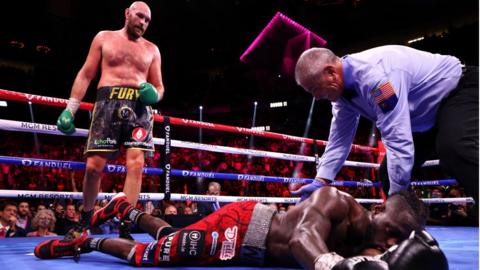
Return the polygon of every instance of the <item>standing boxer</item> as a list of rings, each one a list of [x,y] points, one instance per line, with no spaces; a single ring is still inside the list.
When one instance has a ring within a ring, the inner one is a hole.
[[[90,83],[100,69],[101,73],[98,85],[97,96],[85,152],[87,156],[85,176],[83,182],[83,191],[84,207],[82,212],[81,227],[69,233],[66,237],[72,237],[73,232],[84,230],[89,223],[100,186],[100,177],[108,158],[123,145],[126,149],[126,161],[127,173],[124,190],[130,203],[135,205],[141,188],[142,174],[144,165],[145,151],[153,152],[154,148],[152,132],[153,122],[153,115],[151,105],[156,103],[162,99],[164,92],[161,71],[161,58],[159,50],[156,45],[142,37],[150,23],[151,17],[150,7],[143,2],[135,2],[125,10],[125,23],[122,29],[115,31],[101,31],[94,37],[86,60],[75,79],[67,106],[58,119],[57,126],[60,131],[69,134],[75,132],[74,116],[83,98]],[[123,236],[129,237],[129,233]]]

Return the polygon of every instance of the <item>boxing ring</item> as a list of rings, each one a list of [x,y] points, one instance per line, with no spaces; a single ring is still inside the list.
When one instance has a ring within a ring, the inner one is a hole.
[[[306,184],[315,180],[306,178],[297,178],[247,174],[225,173],[172,169],[168,161],[168,165],[161,168],[144,167],[144,174],[162,175],[167,183],[163,193],[141,193],[138,200],[159,200],[168,199],[182,201],[234,202],[248,200],[254,200],[265,203],[274,203],[295,204],[300,198],[286,198],[231,196],[216,196],[170,193],[170,177],[197,177],[238,181],[272,182],[287,184]],[[92,269],[109,269],[113,267],[121,269],[132,269],[130,265],[119,259],[96,252],[82,255],[80,262],[76,264],[70,257],[53,260],[40,260],[33,256],[34,246],[45,238],[34,238],[10,238],[0,240],[0,264],[3,269],[58,269],[88,267]],[[437,227],[431,226],[426,229],[437,239],[449,262],[450,269],[478,269],[478,227]],[[154,144],[161,145],[165,148],[176,147],[227,154],[245,155],[262,158],[273,158],[299,162],[317,162],[319,157],[255,150],[174,140],[166,133],[164,138],[154,138]],[[184,119],[154,115],[155,122],[167,122],[171,124],[267,138],[271,139],[326,146],[326,141],[316,140],[240,127],[236,127]],[[73,170],[84,170],[86,163],[62,160],[42,159],[27,157],[4,156],[0,154],[0,162],[22,167],[59,168]],[[45,199],[81,199],[81,192],[61,192],[18,190],[0,190],[0,198]],[[0,119],[0,130],[8,131],[36,133],[64,136],[54,125]],[[0,99],[62,107],[67,104],[64,99],[27,94],[0,89]],[[378,187],[379,182],[368,181],[333,181],[332,186],[365,187]],[[427,203],[473,203],[473,198],[429,198],[423,200]],[[411,185],[450,185],[458,183],[453,179],[440,180],[414,181]],[[347,161],[343,165],[371,169],[377,169],[380,164],[354,161]],[[127,169],[122,165],[107,164],[104,173],[123,173]],[[352,145],[352,149],[358,151],[379,151],[378,149],[359,145]],[[381,203],[383,199],[355,198],[360,203]],[[88,130],[77,128],[76,132],[70,136],[87,137]],[[139,241],[152,241],[147,234],[137,234],[134,238]],[[93,104],[82,102],[80,108],[84,110],[93,110]],[[100,193],[98,199],[110,199],[114,194]],[[426,161],[423,166],[437,166],[439,161]],[[252,267],[231,267],[235,269],[252,269]],[[185,267],[191,269],[199,267]]]
[[[114,257],[97,252],[82,255],[79,263],[75,263],[71,258],[61,258],[53,260],[41,260],[36,258],[33,254],[33,250],[36,244],[46,239],[38,236],[31,238],[9,238],[0,240],[0,264],[3,270],[36,269],[40,269],[61,270],[65,269],[74,270],[105,270],[114,268],[118,270],[135,269],[140,267],[134,267],[121,260]],[[427,229],[438,241],[442,249],[448,258],[450,270],[469,270],[478,269],[478,228],[470,227],[427,227]],[[186,270],[207,269],[209,268],[216,269],[220,268],[206,267],[162,267],[162,269],[182,269]],[[280,269],[278,268],[232,267],[222,267],[222,269],[242,270],[265,269]],[[134,238],[139,241],[151,241],[151,238],[145,234],[135,234]],[[110,235],[114,238],[118,235]]]

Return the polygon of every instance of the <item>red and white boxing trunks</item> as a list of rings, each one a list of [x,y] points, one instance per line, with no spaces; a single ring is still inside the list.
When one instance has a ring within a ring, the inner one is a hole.
[[[226,262],[230,264],[235,263],[258,265],[263,265],[266,251],[266,239],[275,210],[264,205],[253,201],[231,203],[227,205],[196,223],[163,237],[159,240],[148,243],[137,244],[130,260],[136,266],[192,265],[218,265]]]

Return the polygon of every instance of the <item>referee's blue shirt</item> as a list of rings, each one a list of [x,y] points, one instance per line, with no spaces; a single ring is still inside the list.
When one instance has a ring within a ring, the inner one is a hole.
[[[332,104],[332,118],[328,142],[324,153],[317,168],[317,177],[333,180],[349,154],[360,116],[364,117],[374,122],[379,130],[387,150],[387,167],[390,180],[390,194],[407,188],[410,183],[411,173],[414,160],[414,147],[412,137],[412,132],[421,132],[429,130],[435,125],[436,115],[442,100],[457,86],[462,74],[461,62],[455,57],[429,53],[404,46],[390,45],[370,49],[359,53],[344,56],[341,60],[343,68],[344,90],[341,98]]]

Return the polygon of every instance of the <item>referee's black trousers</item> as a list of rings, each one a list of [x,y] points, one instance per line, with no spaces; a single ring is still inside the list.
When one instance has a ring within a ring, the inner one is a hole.
[[[467,67],[467,69],[457,86],[442,103],[437,114],[437,123],[435,127],[427,132],[419,133],[413,133],[413,138],[415,149],[415,156],[414,169],[420,166],[436,152],[440,159],[440,165],[445,174],[457,180],[464,189],[466,195],[474,197],[477,206],[479,203],[478,199],[479,187],[479,86],[478,67]],[[382,182],[383,189],[388,195],[389,185],[387,167],[387,159],[385,158],[379,170],[379,178]]]

